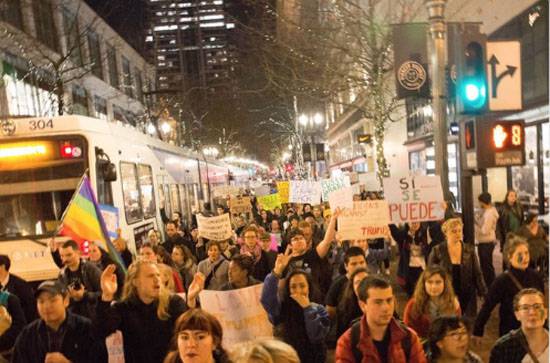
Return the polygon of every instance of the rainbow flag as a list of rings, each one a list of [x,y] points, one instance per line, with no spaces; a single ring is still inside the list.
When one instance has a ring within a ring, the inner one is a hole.
[[[107,251],[112,260],[116,262],[126,274],[126,267],[120,255],[110,240],[102,215],[88,177],[84,175],[62,217],[59,234],[69,237],[79,243],[86,241],[95,241],[105,251]]]

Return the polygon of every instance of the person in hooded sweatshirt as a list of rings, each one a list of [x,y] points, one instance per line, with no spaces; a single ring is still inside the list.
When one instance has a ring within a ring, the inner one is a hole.
[[[496,209],[492,204],[492,199],[491,194],[487,192],[483,192],[478,197],[478,199],[481,210],[476,216],[475,221],[475,234],[478,250],[479,261],[483,276],[486,286],[490,286],[495,278],[495,271],[493,261],[493,252],[497,242],[496,233],[497,226],[499,215]]]

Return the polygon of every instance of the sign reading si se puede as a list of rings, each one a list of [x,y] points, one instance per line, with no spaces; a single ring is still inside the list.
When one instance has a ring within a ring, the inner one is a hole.
[[[370,201],[355,201],[353,205],[353,209],[344,209],[338,218],[338,232],[343,240],[358,240],[383,237],[387,235],[389,231],[388,203],[384,200],[372,200]]]
[[[236,214],[247,213],[251,212],[252,209],[250,197],[234,197],[232,196],[229,201],[230,209],[231,213]]]
[[[277,182],[277,188],[279,196],[280,202],[283,203],[288,203],[289,201],[289,182],[287,181],[280,181],[282,182]]]
[[[215,316],[219,320],[223,330],[223,346],[228,347],[236,343],[247,341],[261,337],[272,337],[273,328],[269,320],[266,312],[260,302],[261,291],[264,284],[259,284],[250,287],[227,291],[223,291],[203,290],[200,294],[201,308]]]
[[[264,210],[272,211],[276,208],[280,208],[281,204],[278,193],[273,194],[261,196],[257,198],[260,205]]]
[[[295,181],[290,181],[290,185],[289,202],[294,203],[308,204],[317,205],[320,203],[321,195],[321,187],[319,182],[315,181],[309,181],[305,180]]]
[[[329,201],[329,193],[350,186],[350,182],[349,178],[340,177],[342,178],[337,178],[325,179],[321,180],[322,198],[323,201]]]
[[[197,220],[199,236],[211,240],[215,240],[219,241],[231,238],[233,234],[231,227],[229,215],[230,214],[226,213],[219,216],[209,217],[205,217],[199,214],[197,216]]]
[[[384,195],[389,205],[391,223],[396,223],[417,222],[439,220],[444,217],[444,211],[443,204],[444,200],[439,176],[408,176],[406,177],[392,177],[383,179],[384,187]]]

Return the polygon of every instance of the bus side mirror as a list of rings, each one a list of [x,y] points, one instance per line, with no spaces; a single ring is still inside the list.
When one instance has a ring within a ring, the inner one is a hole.
[[[102,166],[101,171],[102,169],[103,178],[105,182],[113,182],[117,180],[117,175],[115,163],[107,162]]]

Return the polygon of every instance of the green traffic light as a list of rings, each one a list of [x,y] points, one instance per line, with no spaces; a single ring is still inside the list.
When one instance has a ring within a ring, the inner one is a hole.
[[[468,100],[470,101],[474,101],[478,99],[480,95],[480,93],[479,88],[475,85],[471,84],[467,84],[469,85],[466,85],[466,91],[465,89],[467,101]]]
[[[476,110],[480,110],[484,108],[487,102],[486,89],[484,82],[481,80],[470,79],[463,82],[462,91],[462,96],[464,107],[467,110],[475,111]]]

